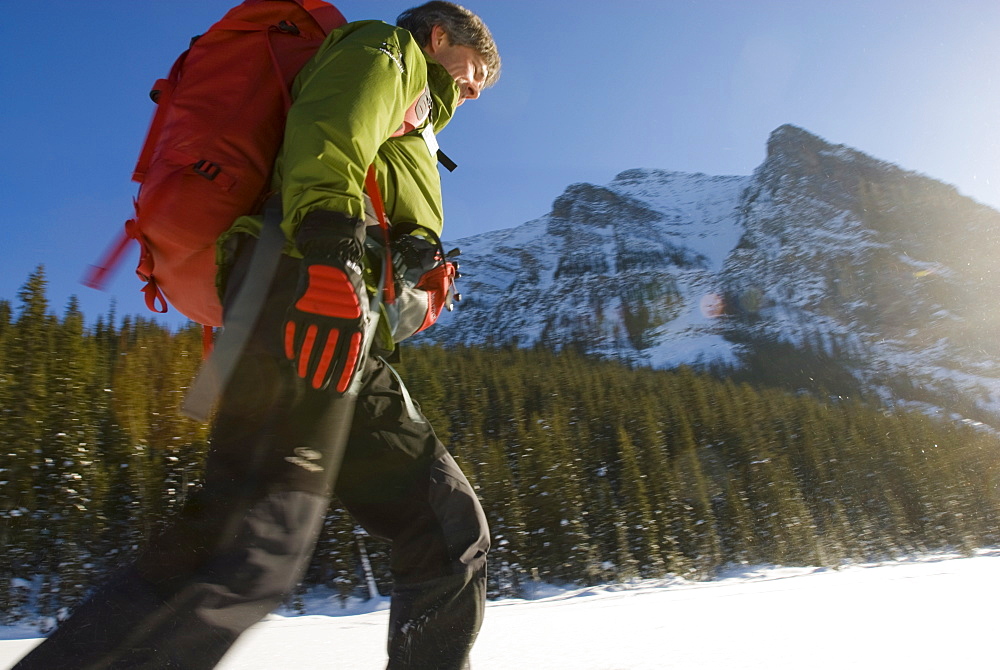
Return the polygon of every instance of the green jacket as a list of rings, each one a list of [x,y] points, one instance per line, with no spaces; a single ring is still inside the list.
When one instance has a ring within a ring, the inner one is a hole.
[[[275,167],[273,188],[281,193],[284,210],[282,226],[287,239],[285,253],[300,256],[292,240],[302,217],[312,210],[337,211],[359,219],[364,217],[364,179],[368,166],[374,163],[389,220],[416,224],[442,234],[443,214],[437,158],[420,132],[429,123],[439,133],[450,120],[459,101],[459,89],[446,69],[424,53],[409,31],[377,21],[352,22],[331,33],[315,55],[300,72],[292,88],[293,103],[286,122],[286,136]],[[390,137],[401,126],[405,111],[427,88],[433,101],[430,117],[423,125],[401,137]],[[234,233],[260,234],[261,217],[244,215],[220,240],[220,263],[224,263],[224,240]]]

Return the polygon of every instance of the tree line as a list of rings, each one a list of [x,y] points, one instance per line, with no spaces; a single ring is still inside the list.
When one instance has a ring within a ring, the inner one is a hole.
[[[523,595],[537,581],[580,585],[669,575],[701,580],[732,563],[830,566],[943,548],[971,550],[1000,540],[1000,440],[991,430],[841,398],[786,392],[682,368],[671,372],[629,367],[565,351],[418,347],[405,348],[398,369],[443,441],[451,449],[481,498],[493,532],[488,591],[492,597]],[[146,319],[105,314],[88,327],[74,300],[58,318],[49,310],[42,268],[27,280],[15,305],[0,300],[0,547],[0,622],[55,619],[144,543],[197,488],[208,441],[206,427],[183,417],[178,408],[201,359],[201,335],[197,326],[172,331]],[[368,537],[334,501],[301,589],[328,587],[344,599],[390,589],[388,545]]]

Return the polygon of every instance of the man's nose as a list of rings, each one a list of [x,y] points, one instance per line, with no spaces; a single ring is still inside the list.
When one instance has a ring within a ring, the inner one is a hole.
[[[474,100],[480,98],[481,87],[473,82],[466,82],[464,86],[463,95],[463,99],[467,99]]]

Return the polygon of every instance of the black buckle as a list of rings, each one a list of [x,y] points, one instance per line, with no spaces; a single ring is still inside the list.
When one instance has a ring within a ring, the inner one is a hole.
[[[299,28],[293,23],[288,21],[282,20],[277,26],[278,30],[287,34],[297,35],[301,34]]]
[[[215,179],[221,172],[221,167],[210,161],[203,159],[195,163],[192,168],[196,174],[200,175],[211,181]]]

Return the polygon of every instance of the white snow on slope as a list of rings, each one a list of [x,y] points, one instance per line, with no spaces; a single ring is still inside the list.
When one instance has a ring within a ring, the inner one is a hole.
[[[943,668],[997,668],[999,648],[995,640],[996,597],[1000,592],[1000,549],[989,549],[970,557],[939,555],[841,569],[761,567],[738,567],[712,581],[650,580],[627,584],[568,590],[542,587],[532,600],[503,600],[489,603],[483,630],[471,657],[474,670],[807,670],[939,670]],[[376,670],[385,666],[384,640],[388,615],[385,599],[363,605],[371,611],[334,616],[339,610],[319,598],[308,602],[326,615],[271,617],[249,630],[220,665],[219,670]],[[0,666],[9,667],[38,640],[22,638],[24,631],[0,627]]]
[[[637,169],[620,173],[606,188],[616,193],[641,201],[651,209],[662,214],[667,222],[656,225],[669,231],[673,227],[679,243],[706,257],[712,272],[718,272],[743,233],[737,212],[742,191],[751,183],[752,178],[747,176],[712,176],[699,173],[688,173],[649,169]]]

